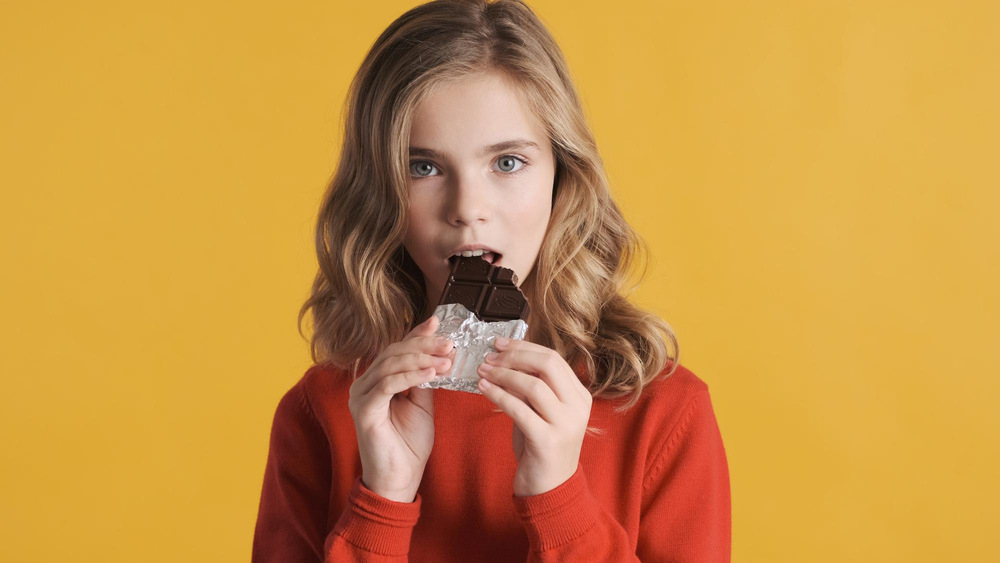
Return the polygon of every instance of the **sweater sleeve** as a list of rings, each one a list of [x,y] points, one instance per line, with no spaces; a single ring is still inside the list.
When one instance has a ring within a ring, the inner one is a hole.
[[[625,529],[592,497],[581,469],[562,485],[544,494],[514,499],[515,506],[529,537],[529,562],[581,561],[610,562],[660,561],[667,562],[730,562],[730,498],[728,468],[721,438],[707,390],[694,395],[685,407],[680,419],[663,443],[644,480],[642,508],[637,549],[633,552]]]
[[[729,470],[724,446],[707,388],[702,388],[687,404],[680,419],[668,436],[644,480],[644,494],[636,555],[642,560],[672,562],[729,562],[731,555],[731,508]]]
[[[406,561],[412,529],[419,515],[420,495],[411,503],[400,503],[385,499],[369,490],[356,478],[346,506],[332,530],[327,533],[332,474],[328,440],[306,399],[302,380],[279,401],[272,424],[270,443],[252,549],[252,562],[257,563],[284,563],[345,561],[381,563]]]

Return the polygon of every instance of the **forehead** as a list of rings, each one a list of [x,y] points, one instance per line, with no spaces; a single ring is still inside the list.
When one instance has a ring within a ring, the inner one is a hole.
[[[443,154],[477,156],[481,148],[504,140],[521,139],[536,142],[540,147],[547,143],[544,127],[521,100],[515,87],[499,76],[489,74],[468,77],[438,85],[429,92],[416,107],[410,131],[410,147],[431,148]]]

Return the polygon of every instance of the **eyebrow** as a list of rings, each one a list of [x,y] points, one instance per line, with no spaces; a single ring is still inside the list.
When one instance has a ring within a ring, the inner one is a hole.
[[[497,152],[515,149],[522,149],[530,147],[539,150],[538,144],[532,141],[524,139],[514,139],[493,144],[482,148],[479,153],[481,157]],[[411,147],[409,149],[409,156],[422,156],[443,159],[444,155],[432,149],[420,147]]]

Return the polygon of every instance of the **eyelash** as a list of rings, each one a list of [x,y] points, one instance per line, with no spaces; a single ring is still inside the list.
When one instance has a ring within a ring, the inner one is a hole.
[[[497,160],[508,157],[511,157],[521,162],[522,166],[515,171],[507,172],[501,172],[503,175],[510,176],[516,175],[524,171],[530,164],[530,161],[522,156],[511,154],[500,155]],[[412,174],[412,168],[414,164],[421,163],[426,163],[430,164],[436,168],[436,165],[429,161],[425,160],[415,160],[410,162],[411,173],[411,177],[415,179],[422,179],[432,177],[432,175],[426,176],[416,175]]]

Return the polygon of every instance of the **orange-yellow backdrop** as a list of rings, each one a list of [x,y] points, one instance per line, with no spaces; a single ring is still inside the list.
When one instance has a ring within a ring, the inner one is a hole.
[[[730,462],[735,561],[982,561],[996,557],[998,426],[1000,228],[998,4],[989,0],[803,2],[798,0],[615,3],[539,0],[531,3],[564,48],[623,210],[653,250],[650,271],[634,299],[665,317],[679,335],[682,362],[709,384]],[[348,82],[377,33],[415,2],[7,2],[0,6],[0,295],[2,392],[0,396],[0,561],[246,561],[249,556],[273,409],[311,362],[294,323],[315,271],[311,231],[320,196],[337,160],[341,107]]]

